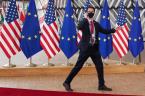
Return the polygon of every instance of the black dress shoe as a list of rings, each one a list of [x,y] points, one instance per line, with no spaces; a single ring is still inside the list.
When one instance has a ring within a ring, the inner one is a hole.
[[[72,92],[73,90],[73,88],[72,90],[70,84],[64,83],[63,84],[63,85],[66,91]]]
[[[108,86],[102,85],[104,86],[99,86],[98,90],[103,91],[112,91],[112,89],[107,87]]]

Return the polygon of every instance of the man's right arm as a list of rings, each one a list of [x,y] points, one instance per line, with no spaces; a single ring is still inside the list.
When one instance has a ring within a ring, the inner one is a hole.
[[[81,19],[83,20],[80,20],[77,26],[78,31],[79,30],[83,30],[84,29],[84,25],[85,19]]]

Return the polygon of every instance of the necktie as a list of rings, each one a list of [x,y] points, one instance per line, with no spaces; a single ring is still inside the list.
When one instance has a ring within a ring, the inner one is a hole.
[[[90,26],[91,38],[91,44],[94,45],[95,41],[93,36],[94,30],[94,25],[93,21],[90,21]]]
[[[91,24],[90,29],[92,35],[94,32],[94,26],[93,21],[90,21],[90,26]]]

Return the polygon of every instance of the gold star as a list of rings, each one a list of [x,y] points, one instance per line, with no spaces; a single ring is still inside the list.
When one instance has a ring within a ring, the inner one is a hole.
[[[25,38],[22,34],[21,38],[24,39]]]
[[[109,40],[112,38],[108,37],[108,41]]]
[[[70,41],[70,38],[66,39],[69,41]]]
[[[36,13],[34,16],[35,17],[37,17]]]
[[[30,14],[32,13],[28,12],[28,16],[32,15]]]
[[[31,40],[31,37],[28,37],[28,40]]]
[[[101,39],[99,36],[98,40],[100,41]]]
[[[109,20],[110,20],[109,16],[108,19]]]
[[[71,17],[72,18],[74,18],[73,14]]]
[[[74,39],[77,37],[73,36]]]
[[[104,39],[104,43],[105,42],[108,40]]]
[[[103,20],[104,19],[107,17],[103,16]]]
[[[67,17],[70,15],[66,14],[66,18]]]
[[[63,40],[64,40],[64,37],[60,38]]]
[[[135,42],[137,42],[137,39],[134,39]]]
[[[34,38],[37,39],[37,35],[35,35]]]

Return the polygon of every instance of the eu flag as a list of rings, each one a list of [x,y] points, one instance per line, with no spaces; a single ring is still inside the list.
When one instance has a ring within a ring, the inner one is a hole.
[[[29,6],[27,12],[26,17],[22,30],[21,34],[21,38],[20,45],[23,52],[27,58],[31,57],[32,56],[41,50],[42,50],[41,46],[40,45],[40,28],[38,18],[36,7],[35,2],[34,0],[30,0]]]
[[[67,3],[65,11],[65,15],[62,28],[60,39],[60,47],[64,53],[65,55],[68,59],[74,55],[77,51],[78,50],[77,45],[77,39],[76,26],[74,21],[73,12],[73,8],[71,4],[71,0],[68,0]]]
[[[129,37],[129,49],[134,57],[137,57],[141,52],[142,50],[143,52],[144,47],[143,36],[142,35],[142,31],[141,22],[139,9],[138,4],[138,2],[136,2],[136,6],[134,11],[132,23],[130,32]]]
[[[106,34],[108,35],[100,33],[99,34],[99,40],[100,46],[99,44],[100,53],[103,58],[107,58],[110,54],[110,52],[111,54],[113,50],[112,45],[112,38],[111,34]],[[109,15],[109,7],[107,1],[108,0],[105,0],[103,10],[102,10],[100,23],[101,25],[104,29],[109,29],[107,30],[111,29]]]

